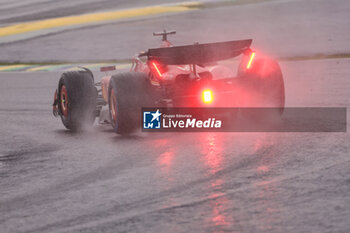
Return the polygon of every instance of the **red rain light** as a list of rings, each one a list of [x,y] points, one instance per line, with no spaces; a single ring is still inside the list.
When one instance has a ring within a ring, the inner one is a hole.
[[[252,52],[249,60],[246,67],[248,69],[252,68],[251,67],[251,65],[253,61],[255,56],[255,52]]]
[[[202,93],[202,99],[204,103],[208,104],[212,103],[213,99],[213,94],[211,90],[207,89],[208,90],[204,90]]]
[[[162,73],[161,73],[159,68],[158,67],[157,63],[156,62],[152,62],[152,65],[153,67],[156,71],[160,78],[161,76],[162,78]]]

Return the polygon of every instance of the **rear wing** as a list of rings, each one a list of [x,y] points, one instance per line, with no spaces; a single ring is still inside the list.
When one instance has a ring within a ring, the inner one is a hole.
[[[171,47],[150,49],[145,53],[141,55],[147,55],[149,60],[157,60],[163,64],[172,65],[197,64],[199,65],[211,63],[216,61],[225,60],[234,57],[238,56],[244,52],[250,49],[250,46],[253,40],[249,39],[247,40],[243,40],[222,42],[214,43],[202,44],[198,44],[182,46],[177,46]]]

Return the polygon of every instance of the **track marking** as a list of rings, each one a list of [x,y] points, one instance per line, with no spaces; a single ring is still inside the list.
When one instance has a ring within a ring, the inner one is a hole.
[[[71,64],[67,63],[67,64],[44,65],[36,64],[28,65],[30,64],[22,64],[4,65],[0,66],[0,72],[38,72],[57,71],[61,72],[70,71],[81,70],[80,66],[81,67],[84,67],[92,70],[93,71],[99,71],[100,67],[107,66],[116,66],[116,70],[121,70],[130,69],[131,65],[131,63],[124,63],[120,64],[116,63],[100,63],[78,64]]]
[[[23,69],[30,67],[33,67],[33,65],[19,64],[15,65],[12,65],[0,66],[0,71],[13,71]]]
[[[178,12],[191,11],[199,8],[204,4],[200,2],[183,2],[178,4],[168,5],[162,5],[139,8],[121,10],[106,12],[92,13],[81,15],[69,16],[30,22],[16,24],[0,28],[0,37],[4,37],[9,36],[42,30],[73,26],[82,25],[86,25],[111,21],[115,21],[123,19],[127,19],[145,16],[154,15],[158,15],[166,13],[174,13]]]
[[[56,67],[53,65],[48,65],[44,66],[40,66],[32,68],[25,70],[27,72],[43,71],[45,71],[49,68]]]

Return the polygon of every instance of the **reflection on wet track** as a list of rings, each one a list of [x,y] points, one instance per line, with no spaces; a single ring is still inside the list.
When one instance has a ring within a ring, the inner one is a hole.
[[[279,210],[273,196],[277,195],[274,187],[274,183],[269,175],[275,164],[274,160],[279,156],[274,148],[279,142],[279,138],[265,134],[253,134],[201,133],[199,134],[166,134],[165,139],[162,135],[152,134],[144,139],[159,152],[157,159],[158,179],[166,182],[165,186],[168,194],[161,208],[160,212],[164,209],[186,209],[190,207],[199,205],[204,207],[197,207],[196,215],[201,226],[208,231],[214,232],[241,231],[240,219],[235,220],[235,216],[241,213],[245,215],[246,210],[240,210],[242,203],[235,199],[236,192],[241,192],[242,186],[240,182],[243,174],[248,175],[249,179],[245,182],[249,186],[243,188],[244,196],[258,201],[252,201],[252,211],[265,216],[257,222],[259,230],[267,231],[278,230],[273,224],[278,220]],[[250,181],[250,177],[254,177],[255,181]],[[188,177],[182,177],[185,172]],[[188,200],[188,196],[193,197]]]
[[[230,218],[233,218],[227,210],[230,205],[229,201],[225,195],[223,187],[224,181],[222,177],[217,177],[210,180],[210,183],[208,187],[211,193],[209,197],[212,200],[210,204],[212,209],[211,213],[207,213],[210,217],[209,226],[212,226],[212,232],[225,232],[222,230],[227,230],[231,229],[234,225],[234,221]],[[208,133],[204,133],[199,135],[201,154],[203,156],[202,161],[207,168],[207,176],[215,175],[222,168],[224,161],[224,152],[226,148],[223,147],[223,134]]]

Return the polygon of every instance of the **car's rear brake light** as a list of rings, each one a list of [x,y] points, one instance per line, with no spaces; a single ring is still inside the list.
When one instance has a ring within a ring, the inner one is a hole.
[[[247,64],[246,68],[249,69],[250,69],[255,56],[255,52],[252,52],[250,56],[250,58]]]
[[[159,64],[157,64],[154,60],[152,63],[151,61],[152,68],[155,70],[159,77],[162,77],[162,74],[160,70]]]
[[[204,90],[202,93],[202,99],[204,103],[209,104],[213,102],[213,95],[212,90],[206,89],[208,90]]]

